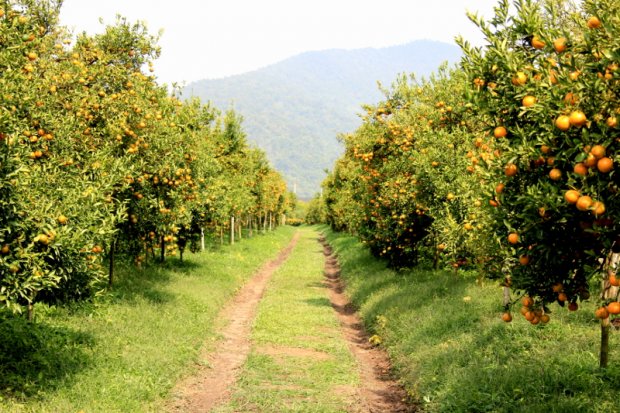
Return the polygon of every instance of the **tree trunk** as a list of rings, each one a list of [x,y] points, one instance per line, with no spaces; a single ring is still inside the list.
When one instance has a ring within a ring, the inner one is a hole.
[[[230,221],[230,245],[234,245],[235,241],[235,217],[233,216],[231,216]]]
[[[109,269],[108,284],[108,288],[112,288],[113,284],[114,276],[114,266],[115,252],[116,242],[116,238],[115,236],[112,240],[110,247],[109,256]]]
[[[29,302],[27,308],[27,321],[32,322],[34,319],[34,307],[32,302]]]
[[[242,238],[242,221],[240,218],[237,223],[238,239],[241,240]]]
[[[609,317],[601,320],[601,332],[600,355],[599,362],[600,368],[607,368],[608,364],[609,350],[609,339],[610,325],[610,321]]]
[[[611,252],[608,257],[602,268],[607,272],[607,276],[603,282],[603,288],[602,299],[605,300],[610,299],[617,300],[619,288],[611,285],[609,282],[609,277],[611,274],[615,274],[620,260],[620,253]],[[599,364],[601,368],[606,368],[608,364],[609,350],[609,343],[610,321],[609,317],[601,320],[601,337],[599,357]]]
[[[248,236],[251,237],[253,236],[253,219],[254,219],[252,214],[249,214],[248,219]]]
[[[161,236],[160,239],[160,262],[162,262],[162,264],[165,260],[165,245],[164,236]]]
[[[272,212],[269,212],[269,231],[272,231],[273,229],[273,216]]]
[[[223,246],[224,242],[224,236],[223,227],[220,227],[220,245]]]
[[[205,239],[204,228],[201,228],[201,251],[205,251]]]
[[[510,286],[509,288],[506,284],[503,288],[503,302],[504,306],[508,306],[511,302],[510,291]]]

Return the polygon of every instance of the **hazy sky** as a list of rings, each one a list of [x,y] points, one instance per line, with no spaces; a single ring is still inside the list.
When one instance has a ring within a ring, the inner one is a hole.
[[[93,33],[101,30],[100,17],[107,23],[113,23],[117,13],[127,17],[130,21],[141,20],[146,22],[150,31],[155,34],[163,28],[161,41],[162,55],[156,63],[156,74],[161,82],[188,82],[205,78],[217,78],[253,70],[305,51],[338,48],[382,47],[400,44],[420,39],[429,39],[451,42],[458,33],[476,45],[482,42],[480,32],[466,17],[465,10],[475,11],[488,18],[497,0],[354,0],[165,0],[65,0],[61,14],[61,23],[75,30]]]

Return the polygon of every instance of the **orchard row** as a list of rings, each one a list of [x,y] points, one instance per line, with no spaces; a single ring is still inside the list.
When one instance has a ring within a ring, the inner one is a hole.
[[[426,80],[402,77],[386,93],[385,101],[367,107],[361,128],[342,137],[347,150],[324,183],[324,198],[315,201],[310,216],[322,215],[335,229],[356,232],[375,255],[387,258],[393,266],[413,266],[420,260],[448,263],[455,268],[469,266],[526,296],[522,311],[532,324],[549,321],[550,303],[556,302],[573,310],[603,286],[600,316],[620,313],[615,278],[615,264],[609,262],[612,251],[620,250],[620,198],[617,165],[620,158],[620,133],[617,125],[620,114],[620,10],[614,0],[586,1],[578,7],[562,0],[518,0],[513,3],[500,1],[490,22],[470,15],[487,39],[485,47],[476,48],[459,38],[464,56],[457,69],[443,68]],[[511,320],[510,307],[518,301],[506,294],[506,321]]]
[[[149,72],[159,52],[156,42],[143,25],[120,20],[97,35],[80,34],[74,42],[66,30],[57,23],[60,2],[15,0],[1,3],[0,20],[0,303],[18,311],[36,301],[72,300],[91,295],[105,278],[104,257],[113,262],[115,252],[141,262],[153,255],[162,257],[196,247],[200,235],[230,230],[231,217],[236,217],[237,225],[271,225],[289,206],[290,201],[283,178],[272,169],[262,151],[248,147],[239,116],[231,111],[224,114],[195,100],[181,101],[155,82]]]

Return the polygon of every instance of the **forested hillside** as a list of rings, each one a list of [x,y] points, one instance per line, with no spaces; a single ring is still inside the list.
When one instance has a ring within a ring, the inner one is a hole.
[[[354,130],[359,124],[358,114],[361,109],[361,104],[378,100],[381,96],[377,81],[388,87],[400,73],[416,73],[419,77],[429,74],[445,61],[455,62],[461,54],[459,48],[453,45],[434,41],[417,41],[408,44],[380,49],[332,50],[304,53],[281,62],[249,73],[220,79],[198,81],[190,84],[185,88],[184,97],[197,96],[204,101],[210,100],[218,107],[225,108],[231,106],[243,116],[249,139],[267,152],[269,158],[275,167],[285,175],[291,189],[296,181],[298,194],[302,198],[308,198],[318,191],[320,183],[325,175],[324,170],[331,167],[342,151],[342,146],[337,140],[337,134]]]

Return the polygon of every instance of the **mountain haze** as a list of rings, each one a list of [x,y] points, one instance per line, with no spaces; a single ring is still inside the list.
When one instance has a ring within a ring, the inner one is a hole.
[[[352,131],[360,124],[358,115],[362,104],[378,102],[382,97],[376,82],[389,86],[400,73],[414,73],[418,76],[427,76],[445,62],[456,62],[460,57],[460,49],[455,45],[431,41],[417,41],[403,45],[384,48],[369,48],[349,50],[337,49],[304,53],[252,72],[219,79],[202,80],[189,84],[184,91],[184,96],[198,96],[203,102],[210,101],[221,109],[233,108],[243,116],[249,141],[264,149],[272,163],[286,178],[291,190],[296,186],[298,196],[303,199],[311,198],[320,188],[320,183],[325,176],[324,169],[330,169],[343,150],[337,139],[339,133]]]

